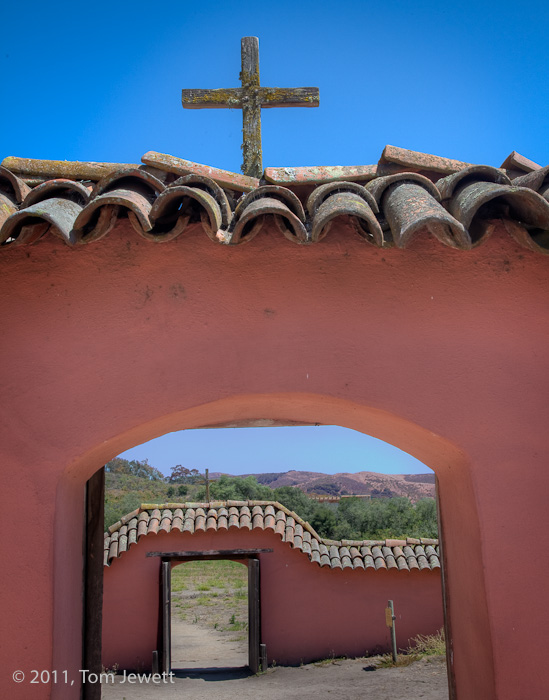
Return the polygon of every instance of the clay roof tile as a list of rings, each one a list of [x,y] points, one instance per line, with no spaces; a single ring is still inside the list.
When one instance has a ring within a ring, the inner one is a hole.
[[[413,568],[434,569],[441,567],[438,556],[438,540],[429,539],[415,540],[345,540],[337,541],[319,537],[310,524],[280,504],[272,502],[246,501],[231,501],[225,503],[221,502],[180,504],[172,503],[161,505],[145,504],[110,527],[104,538],[105,564],[109,564],[144,536],[163,530],[169,532],[173,529],[191,534],[198,531],[225,529],[231,527],[253,529],[274,528],[286,543],[304,553],[311,562],[332,568],[351,569],[395,569],[408,571]]]

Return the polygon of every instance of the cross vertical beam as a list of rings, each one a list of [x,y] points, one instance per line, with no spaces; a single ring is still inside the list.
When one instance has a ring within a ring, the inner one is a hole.
[[[261,107],[259,100],[260,77],[259,72],[259,42],[257,37],[242,37],[241,42],[241,72],[240,77],[244,95],[242,99],[243,127],[243,164],[242,169],[245,174],[253,177],[260,178],[263,172],[262,161],[261,122]]]

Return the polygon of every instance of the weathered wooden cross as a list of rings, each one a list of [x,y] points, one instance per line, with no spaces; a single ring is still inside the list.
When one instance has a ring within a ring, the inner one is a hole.
[[[241,69],[240,78],[242,87],[236,88],[206,90],[196,89],[182,89],[182,104],[185,109],[218,108],[241,108],[243,113],[243,173],[252,177],[260,178],[263,172],[262,161],[261,130],[261,108],[288,107],[319,107],[319,89],[310,87],[294,88],[269,88],[260,86],[259,67],[259,42],[257,37],[244,37],[241,41]]]

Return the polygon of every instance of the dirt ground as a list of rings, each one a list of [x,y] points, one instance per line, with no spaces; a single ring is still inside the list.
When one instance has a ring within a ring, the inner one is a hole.
[[[239,666],[247,664],[247,650],[243,644],[220,632],[190,623],[173,621],[172,640],[175,649],[182,650],[180,658],[176,653],[171,660],[176,669],[183,660],[187,670],[176,671],[173,680],[154,685],[143,681],[130,684],[127,678],[119,674],[114,677],[114,683],[103,683],[102,700],[173,700],[183,698],[194,700],[262,700],[299,699],[368,700],[448,700],[445,659],[441,657],[428,657],[404,667],[376,669],[377,657],[349,660],[329,660],[297,667],[276,667],[256,676],[243,669],[228,669],[227,666]],[[207,666],[209,671],[199,671]]]
[[[414,700],[448,700],[445,662],[442,657],[427,657],[408,666],[375,670],[374,658],[336,661],[324,664],[311,664],[300,667],[277,667],[257,676],[248,676],[242,672],[190,675],[173,678],[174,682],[153,686],[143,683],[132,685],[122,683],[123,677],[117,676],[115,684],[102,685],[102,700],[151,700],[161,698],[168,700],[187,698],[191,700],[261,700],[300,699],[322,700],[327,697],[333,700]]]

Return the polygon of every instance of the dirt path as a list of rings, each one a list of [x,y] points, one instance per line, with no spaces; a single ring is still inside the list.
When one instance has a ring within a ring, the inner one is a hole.
[[[198,624],[193,624],[180,620],[172,616],[172,669],[207,668],[241,667],[248,665],[247,641],[233,639],[235,635],[206,628]]]

